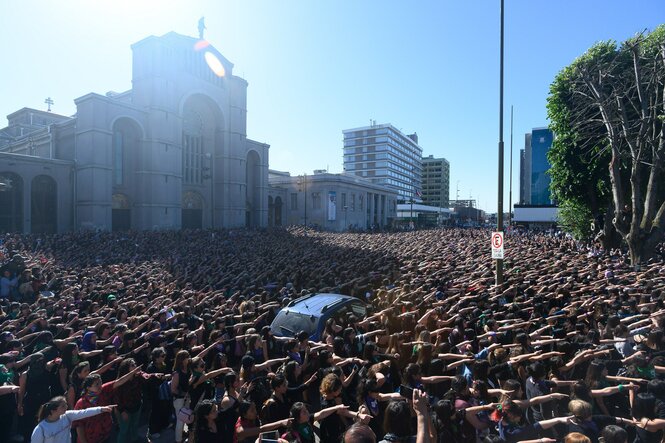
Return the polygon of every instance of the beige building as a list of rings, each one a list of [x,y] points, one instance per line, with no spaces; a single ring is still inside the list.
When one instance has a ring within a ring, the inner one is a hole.
[[[349,174],[333,174],[322,171],[316,171],[311,175],[292,176],[287,173],[270,171],[269,226],[304,225],[312,226],[331,231],[344,231],[351,228],[363,230],[375,228],[392,228],[397,215],[397,192],[385,186],[375,184],[366,179]]]
[[[76,99],[76,114],[70,117],[24,108],[8,116],[9,126],[0,130],[0,232],[60,232],[82,229],[127,230],[227,227],[263,227],[268,225],[268,172],[269,146],[246,138],[247,82],[233,74],[233,65],[213,47],[196,39],[171,32],[161,37],[152,36],[132,45],[133,57],[132,89],[123,93],[88,94]]]
[[[449,208],[449,185],[450,163],[444,158],[434,158],[433,155],[422,158],[422,201],[427,205],[445,208]]]

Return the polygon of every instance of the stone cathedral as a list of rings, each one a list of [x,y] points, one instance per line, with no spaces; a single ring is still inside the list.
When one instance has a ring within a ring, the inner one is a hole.
[[[172,32],[160,37],[151,36],[133,44],[132,89],[121,93],[109,92],[104,95],[91,93],[75,99],[76,114],[70,117],[24,107],[8,116],[8,126],[0,130],[0,232],[51,233],[84,229],[133,230],[203,228],[263,227],[268,225],[268,145],[247,139],[247,81],[233,74],[233,64],[205,41]]]

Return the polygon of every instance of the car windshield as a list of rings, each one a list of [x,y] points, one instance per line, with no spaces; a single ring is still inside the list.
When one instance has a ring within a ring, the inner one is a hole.
[[[292,312],[286,312],[280,313],[272,324],[272,328],[276,334],[284,336],[294,336],[301,331],[304,331],[311,335],[316,331],[316,319],[312,320],[312,316],[290,311]]]

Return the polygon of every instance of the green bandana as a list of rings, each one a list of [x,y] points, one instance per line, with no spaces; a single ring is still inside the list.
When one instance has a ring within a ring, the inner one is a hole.
[[[14,376],[13,372],[8,369],[5,365],[0,364],[0,386],[4,385],[7,383],[12,381]]]
[[[313,441],[312,430],[310,425],[307,421],[306,423],[299,424],[296,429],[299,434],[303,437],[303,440],[308,441]]]

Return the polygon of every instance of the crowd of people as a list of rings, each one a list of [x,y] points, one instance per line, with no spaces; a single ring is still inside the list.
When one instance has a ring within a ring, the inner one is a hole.
[[[172,432],[177,443],[322,442],[476,442],[655,443],[662,440],[665,422],[665,265],[659,258],[635,271],[621,251],[602,251],[561,236],[517,232],[506,238],[505,282],[496,288],[487,230],[449,229],[391,233],[326,233],[294,228],[268,231],[202,231],[119,233],[91,232],[54,235],[0,235],[0,441],[92,443],[150,441]],[[277,312],[290,301],[319,291],[354,295],[368,304],[365,318],[343,312],[327,321],[323,335],[315,341],[303,330],[285,338],[269,328]]]

